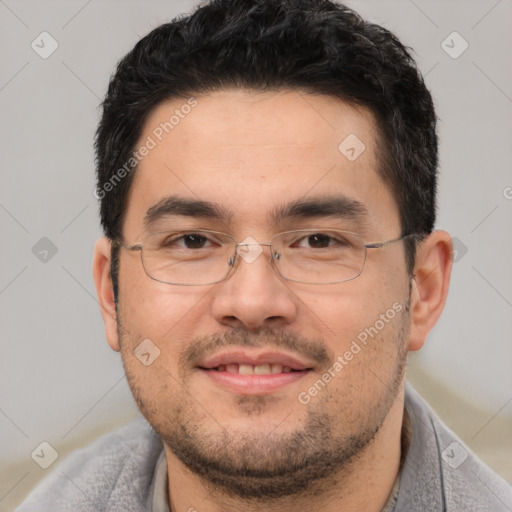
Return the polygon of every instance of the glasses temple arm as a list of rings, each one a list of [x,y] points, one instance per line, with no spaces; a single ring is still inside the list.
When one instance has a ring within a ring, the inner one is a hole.
[[[129,245],[124,243],[119,239],[115,239],[111,241],[112,243],[131,251],[140,251],[142,250],[142,246],[141,244]]]
[[[425,237],[425,235],[413,233],[414,234],[405,235],[401,237],[393,239],[386,241],[365,244],[365,248],[379,248],[404,240],[408,238],[415,238],[419,240],[423,240]]]

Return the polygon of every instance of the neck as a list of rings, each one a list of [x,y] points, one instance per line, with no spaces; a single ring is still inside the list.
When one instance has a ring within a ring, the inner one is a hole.
[[[165,446],[168,470],[168,481],[171,512],[233,512],[241,510],[245,512],[273,511],[288,512],[299,510],[321,510],[325,512],[333,512],[341,510],[348,512],[364,510],[368,512],[381,512],[393,488],[400,466],[404,392],[403,386],[394,403],[375,437],[349,466],[343,468],[329,477],[329,481],[323,481],[299,495],[284,497],[276,500],[254,501],[226,495],[219,489],[214,488],[191,471]]]

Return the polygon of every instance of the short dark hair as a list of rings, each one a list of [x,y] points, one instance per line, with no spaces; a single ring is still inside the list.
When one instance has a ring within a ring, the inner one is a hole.
[[[380,167],[378,171],[393,193],[400,212],[402,234],[429,234],[434,228],[438,160],[435,110],[429,93],[410,53],[391,32],[380,26],[365,21],[353,10],[329,0],[211,0],[188,15],[179,17],[158,27],[142,39],[119,63],[110,83],[103,105],[103,113],[96,135],[97,190],[101,199],[101,222],[106,236],[113,240],[121,237],[121,225],[134,172],[127,172],[124,178],[113,181],[132,156],[148,113],[165,100],[235,87],[263,91],[291,89],[334,96],[353,105],[367,107],[374,115],[378,126]],[[409,273],[414,266],[415,241],[406,244],[406,259]],[[117,296],[117,249],[114,244],[112,275]]]

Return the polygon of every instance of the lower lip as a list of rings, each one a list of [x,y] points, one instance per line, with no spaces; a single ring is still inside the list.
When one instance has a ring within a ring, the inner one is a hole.
[[[262,395],[271,393],[289,384],[294,383],[305,377],[309,372],[309,370],[267,375],[243,375],[214,370],[207,370],[201,369],[201,372],[205,374],[218,385],[234,393],[248,395]]]

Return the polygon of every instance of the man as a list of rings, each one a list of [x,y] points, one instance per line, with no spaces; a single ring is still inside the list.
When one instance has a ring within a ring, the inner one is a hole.
[[[449,284],[452,248],[449,233],[434,230],[437,163],[436,119],[431,97],[407,50],[388,30],[366,22],[344,6],[321,0],[215,0],[145,36],[119,64],[108,91],[96,140],[98,188],[105,237],[97,243],[94,258],[94,277],[110,346],[121,353],[128,381],[144,419],[104,437],[70,458],[18,510],[221,511],[501,511],[512,510],[512,494],[508,485],[473,456],[404,380],[407,351],[420,349],[443,310]]]

